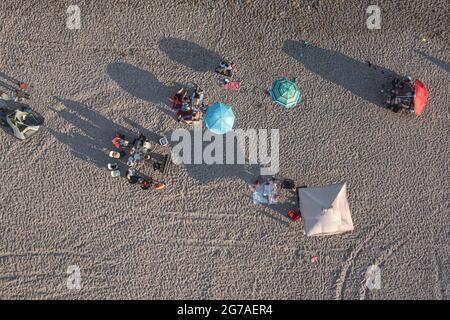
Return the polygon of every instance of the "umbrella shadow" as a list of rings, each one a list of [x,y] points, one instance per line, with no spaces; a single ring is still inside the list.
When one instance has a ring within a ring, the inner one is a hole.
[[[212,181],[232,177],[236,177],[248,184],[253,183],[261,176],[262,167],[259,163],[251,162],[249,158],[248,141],[243,144],[237,143],[237,139],[233,136],[233,142],[229,141],[229,136],[223,135],[212,135],[214,138],[212,142],[205,138],[207,134],[211,134],[206,130],[198,133],[197,139],[195,128],[194,131],[184,132],[187,134],[176,138],[172,134],[170,137],[171,142],[176,152],[182,151],[183,155],[187,152],[183,165],[186,169],[188,174],[198,182],[202,184],[206,184]],[[213,155],[218,163],[207,164],[206,159],[211,157]],[[242,159],[237,155],[243,155]],[[181,145],[182,149],[178,149]],[[217,148],[220,144],[222,146]],[[173,155],[177,157],[180,155]]]
[[[431,56],[421,51],[417,50],[414,51],[419,54],[421,56],[443,69],[445,71],[449,73],[450,73],[450,63]]]
[[[222,60],[221,55],[211,50],[204,48],[193,42],[172,37],[168,37],[160,40],[159,46],[161,50],[169,56],[169,58],[176,62],[184,65],[196,71],[202,72],[213,71],[219,65]]]
[[[226,178],[235,177],[239,178],[247,184],[252,183],[255,177],[255,176],[259,175],[259,167],[251,165],[243,165],[217,164],[213,164],[209,165],[205,164],[187,164],[185,166],[187,171],[189,175],[197,181],[202,184],[206,184],[212,181],[218,180]]]
[[[157,109],[174,118],[175,113],[171,106],[171,98],[174,94],[183,85],[179,83],[173,83],[172,85],[168,86],[160,82],[155,75],[148,71],[143,70],[130,64],[121,62],[108,64],[107,71],[108,75],[118,84],[120,88],[135,97],[151,103],[155,103]]]
[[[55,97],[55,100],[64,106],[62,110],[57,110],[52,107],[49,108],[56,113],[59,117],[63,118],[66,122],[79,129],[81,132],[70,133],[60,132],[48,127],[49,132],[61,142],[69,146],[74,156],[84,161],[95,164],[96,166],[104,168],[108,162],[120,162],[123,166],[123,162],[108,157],[107,150],[114,149],[111,142],[115,132],[120,132],[126,135],[127,139],[136,135],[126,128],[115,123],[86,105],[76,101]]]
[[[381,89],[385,89],[391,79],[400,76],[393,71],[373,64],[367,61],[362,62],[349,57],[338,52],[310,45],[305,47],[302,41],[286,40],[283,45],[284,52],[303,64],[305,68],[319,75],[323,78],[336,84],[355,95],[369,102],[380,106],[384,106],[384,97],[380,92]],[[298,55],[303,53],[303,57]]]

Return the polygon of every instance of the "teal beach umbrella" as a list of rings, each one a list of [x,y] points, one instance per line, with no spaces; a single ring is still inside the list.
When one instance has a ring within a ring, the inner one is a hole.
[[[287,108],[292,108],[299,104],[301,100],[301,93],[297,85],[295,80],[291,81],[286,78],[279,78],[281,79],[274,80],[270,89],[269,93],[271,97],[274,102]]]
[[[235,123],[235,115],[232,110],[231,106],[219,102],[212,105],[208,107],[204,120],[207,128],[212,132],[218,134],[224,134],[232,129]]]

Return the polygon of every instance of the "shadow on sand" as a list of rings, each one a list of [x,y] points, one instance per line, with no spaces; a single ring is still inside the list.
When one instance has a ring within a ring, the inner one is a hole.
[[[168,86],[162,83],[150,72],[141,69],[127,63],[118,62],[108,65],[107,70],[108,75],[125,91],[135,97],[151,103],[156,104],[156,108],[170,116],[174,117],[175,114],[171,107],[171,98],[177,90],[183,86],[183,84],[175,83],[170,86]]]
[[[86,105],[76,101],[55,97],[55,100],[64,106],[62,110],[57,110],[52,107],[49,108],[57,113],[59,117],[63,118],[64,120],[80,130],[82,132],[68,133],[59,132],[51,128],[48,128],[49,132],[61,142],[71,147],[73,155],[80,159],[94,164],[99,167],[105,167],[109,160],[106,150],[112,149],[111,139],[118,130],[128,136],[131,135],[129,131],[113,122]]]
[[[52,107],[49,108],[74,127],[78,128],[78,132],[70,133],[59,132],[49,127],[48,131],[61,142],[70,147],[73,155],[81,160],[92,163],[101,168],[105,168],[109,162],[114,162],[118,163],[123,173],[127,168],[125,159],[118,160],[109,158],[108,151],[115,150],[111,141],[117,131],[124,134],[128,139],[132,139],[142,133],[152,140],[158,140],[159,136],[139,126],[133,121],[129,119],[123,119],[134,129],[132,130],[119,125],[105,117],[86,105],[76,101],[55,97],[56,101],[65,107],[61,110],[57,110]]]
[[[203,164],[191,165],[185,165],[187,171],[189,175],[202,184],[221,179],[235,177],[241,179],[242,191],[248,194],[246,197],[251,204],[253,200],[252,194],[249,188],[249,185],[254,183],[256,180],[265,181],[260,175],[261,166],[257,165],[233,164],[235,165],[218,164],[209,165]],[[287,212],[290,208],[296,210],[296,196],[292,194],[283,194],[285,201],[280,203],[271,205],[255,204],[255,209],[262,208],[266,208],[266,210],[259,210],[260,213],[270,218],[279,223],[286,225],[290,224],[285,220],[288,219]]]
[[[259,205],[267,208],[276,213],[276,216],[264,211],[261,211],[263,214],[284,225],[290,225],[290,219],[288,216],[288,210],[293,210],[298,212],[298,207],[295,194],[291,194],[289,195],[285,195],[283,196],[285,199],[279,203],[270,205],[265,205],[259,204]],[[250,201],[253,201],[252,197],[250,195]]]
[[[207,165],[186,165],[186,168],[190,176],[203,184],[212,181],[226,178],[235,177],[239,178],[241,180],[240,184],[242,187],[242,192],[247,193],[246,198],[248,198],[249,204],[253,202],[252,192],[251,192],[248,186],[260,178],[260,167],[256,165]],[[255,210],[277,222],[286,225],[290,224],[286,221],[287,217],[287,211],[292,208],[293,197],[287,197],[286,201],[279,203],[270,205],[264,204],[255,204]],[[261,209],[265,207],[265,211]]]
[[[363,62],[356,60],[337,52],[313,46],[304,46],[302,41],[285,40],[283,47],[283,51],[304,65],[305,68],[319,75],[323,78],[336,84],[365,100],[380,106],[384,105],[384,97],[380,92],[390,81],[393,77],[399,77],[396,73],[391,70],[374,65],[369,62]],[[303,51],[304,57],[300,59],[299,55]]]
[[[169,56],[169,58],[176,62],[184,65],[196,71],[202,72],[213,71],[220,63],[222,59],[221,55],[213,51],[204,48],[192,42],[185,40],[169,37],[160,40],[159,46],[161,50]]]
[[[450,73],[450,63],[443,60],[438,59],[427,54],[421,51],[417,50],[414,51],[417,53],[434,64],[438,66],[447,72]]]
[[[1,71],[0,72],[0,92],[2,87],[3,88],[13,92],[18,88],[18,85],[20,81],[11,76],[10,76],[5,73]]]

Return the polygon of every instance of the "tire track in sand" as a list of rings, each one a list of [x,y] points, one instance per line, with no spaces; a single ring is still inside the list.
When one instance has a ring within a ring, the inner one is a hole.
[[[347,278],[349,271],[353,264],[354,259],[357,257],[362,250],[369,242],[373,240],[373,238],[387,226],[387,223],[386,223],[376,228],[371,232],[369,234],[362,242],[353,249],[351,251],[343,266],[339,276],[335,283],[336,290],[335,293],[335,300],[342,300],[342,294],[345,282]]]
[[[384,252],[380,257],[375,260],[374,265],[378,266],[379,267],[385,263],[389,258],[409,240],[409,238],[404,239],[402,238],[404,240],[399,240],[398,238],[392,246],[391,246],[386,250]],[[364,300],[366,299],[367,289],[366,282],[366,278],[365,275],[361,284],[360,293],[360,300]]]

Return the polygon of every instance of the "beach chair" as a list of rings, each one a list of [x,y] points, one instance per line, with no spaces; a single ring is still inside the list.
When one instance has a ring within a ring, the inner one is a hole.
[[[291,190],[295,190],[295,182],[291,179],[282,179],[280,183],[280,187],[283,189]]]
[[[166,154],[168,155],[165,155],[163,160],[160,162],[155,161],[153,164],[153,169],[158,171],[164,175],[168,174],[169,171],[171,167],[172,162],[171,158],[171,154]]]

